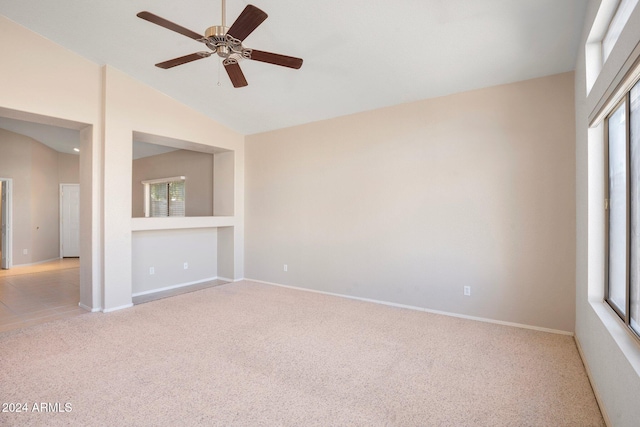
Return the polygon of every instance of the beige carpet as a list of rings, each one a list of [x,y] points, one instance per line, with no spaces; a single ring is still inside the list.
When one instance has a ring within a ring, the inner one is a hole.
[[[0,426],[112,425],[329,426],[598,426],[604,425],[572,337],[459,319],[248,282],[240,282],[169,298],[108,314],[91,314],[0,334],[0,401],[28,403],[28,413],[0,413]],[[36,402],[57,403],[60,411],[69,402],[72,412],[31,412]]]

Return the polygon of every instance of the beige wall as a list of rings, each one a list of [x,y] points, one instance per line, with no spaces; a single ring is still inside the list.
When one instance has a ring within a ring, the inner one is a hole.
[[[131,192],[132,170],[132,136],[134,131],[233,151],[233,215],[223,225],[232,231],[221,241],[213,242],[219,254],[225,253],[223,260],[233,280],[244,276],[244,206],[244,141],[243,136],[109,66],[99,66],[0,15],[0,50],[3,54],[3,65],[0,69],[0,116],[67,127],[80,131],[81,231],[81,306],[89,309],[109,311],[130,306],[132,290],[132,196]],[[189,228],[189,223],[179,226]]]
[[[35,263],[59,257],[59,183],[78,183],[79,156],[59,153],[31,138],[2,129],[0,129],[0,176],[13,179],[13,243],[12,256],[14,265]],[[22,253],[26,248],[27,254]]]
[[[186,210],[186,216],[213,216],[213,154],[204,153],[187,150],[178,150],[167,153],[133,160],[133,169],[132,192],[133,196],[132,217],[144,217],[144,186],[140,183],[144,180],[158,179],[179,176],[185,176]]]
[[[388,108],[246,137],[246,277],[266,281],[480,317],[566,331],[574,330],[575,188],[573,73],[564,74]],[[464,285],[471,286],[471,297],[462,296]]]
[[[80,171],[82,177],[81,194],[81,240],[80,295],[82,307],[98,310],[102,305],[103,273],[101,269],[103,244],[101,240],[102,192],[101,166],[102,140],[102,83],[100,66],[5,18],[0,15],[0,50],[3,54],[3,62],[0,68],[0,116],[67,127],[80,130],[82,153]]]
[[[31,145],[31,201],[30,205],[31,217],[31,262],[35,262],[57,258],[60,254],[59,245],[59,193],[58,170],[58,153],[40,143],[33,141]]]
[[[2,202],[2,183],[0,180],[0,224],[2,223],[3,219]],[[0,259],[2,258],[1,253],[2,255],[2,242],[0,242]],[[1,268],[1,264],[0,266]]]
[[[32,140],[26,137],[0,128],[0,176],[13,179],[12,199],[15,213],[12,220],[13,242],[11,250],[14,265],[32,263],[30,255],[23,255],[23,249],[31,249],[31,184],[30,180],[31,166],[31,160],[30,149]]]
[[[134,257],[132,266],[133,274],[132,290],[134,295],[142,294],[165,288],[217,279],[218,274],[217,269],[217,228],[200,228],[184,230],[152,230],[133,233],[132,241]],[[155,274],[149,275],[150,266],[154,268]],[[188,263],[188,268],[184,269],[184,262]]]
[[[132,135],[136,132],[165,139],[233,151],[234,171],[233,187],[235,208],[232,221],[233,237],[222,249],[219,241],[215,242],[218,255],[228,252],[233,254],[223,258],[233,260],[232,279],[242,278],[244,273],[243,229],[244,225],[244,141],[243,136],[159,92],[140,83],[118,70],[106,65],[104,69],[104,103],[105,107],[103,168],[105,185],[103,201],[109,212],[104,217],[104,248],[105,284],[104,309],[108,311],[129,306],[132,300],[132,278],[138,276],[131,259],[137,257],[132,244],[133,234],[145,231],[132,229]],[[162,248],[157,249],[149,260],[158,266],[163,257]],[[179,238],[189,240],[191,236],[187,229],[183,229]],[[170,229],[165,231],[175,240],[176,236]],[[175,264],[181,265],[186,260],[176,260]],[[197,218],[186,218],[196,224]],[[181,225],[188,228],[188,222]],[[162,220],[167,218],[148,218]]]
[[[78,155],[69,154],[63,153],[58,153],[58,167],[59,175],[58,179],[60,183],[79,184],[80,180],[79,173],[79,168],[80,164]]]

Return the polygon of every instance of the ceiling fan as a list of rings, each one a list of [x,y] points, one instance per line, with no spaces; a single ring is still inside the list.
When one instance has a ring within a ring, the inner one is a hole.
[[[247,86],[248,84],[239,64],[240,59],[247,59],[298,69],[302,66],[303,60],[299,58],[247,48],[242,45],[243,40],[257,28],[269,15],[253,5],[248,4],[230,28],[225,25],[226,0],[222,0],[222,24],[210,27],[205,31],[204,36],[147,11],[137,13],[138,17],[193,39],[206,45],[211,51],[202,51],[155,64],[159,68],[167,69],[216,54],[223,59],[223,65],[232,83],[235,88]]]

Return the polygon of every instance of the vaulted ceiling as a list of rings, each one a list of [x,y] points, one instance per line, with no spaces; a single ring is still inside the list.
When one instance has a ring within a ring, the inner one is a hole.
[[[203,44],[135,17],[138,12],[146,10],[202,34],[209,26],[221,24],[221,0],[55,0],[0,0],[0,14],[99,64],[109,64],[243,134],[251,134],[397,104],[574,70],[587,0],[335,0],[313,1],[255,0],[250,2],[267,13],[269,18],[245,39],[244,46],[304,58],[300,71],[249,60],[242,61],[241,65],[249,85],[238,89],[233,88],[218,57],[214,56],[166,70],[155,67],[155,63],[207,49]],[[227,25],[231,24],[249,2],[242,0],[227,0]]]

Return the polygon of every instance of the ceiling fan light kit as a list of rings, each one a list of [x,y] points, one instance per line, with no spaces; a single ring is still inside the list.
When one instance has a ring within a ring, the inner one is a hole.
[[[303,60],[299,58],[247,48],[243,46],[243,40],[257,28],[269,15],[253,5],[247,5],[231,27],[225,27],[226,1],[222,0],[222,25],[211,26],[205,31],[204,36],[144,10],[136,15],[140,18],[193,39],[206,45],[211,51],[202,51],[176,58],[156,64],[160,68],[166,69],[211,56],[216,54],[223,59],[223,64],[234,87],[244,87],[248,84],[240,67],[239,62],[244,59],[252,60],[297,69],[302,66]]]

